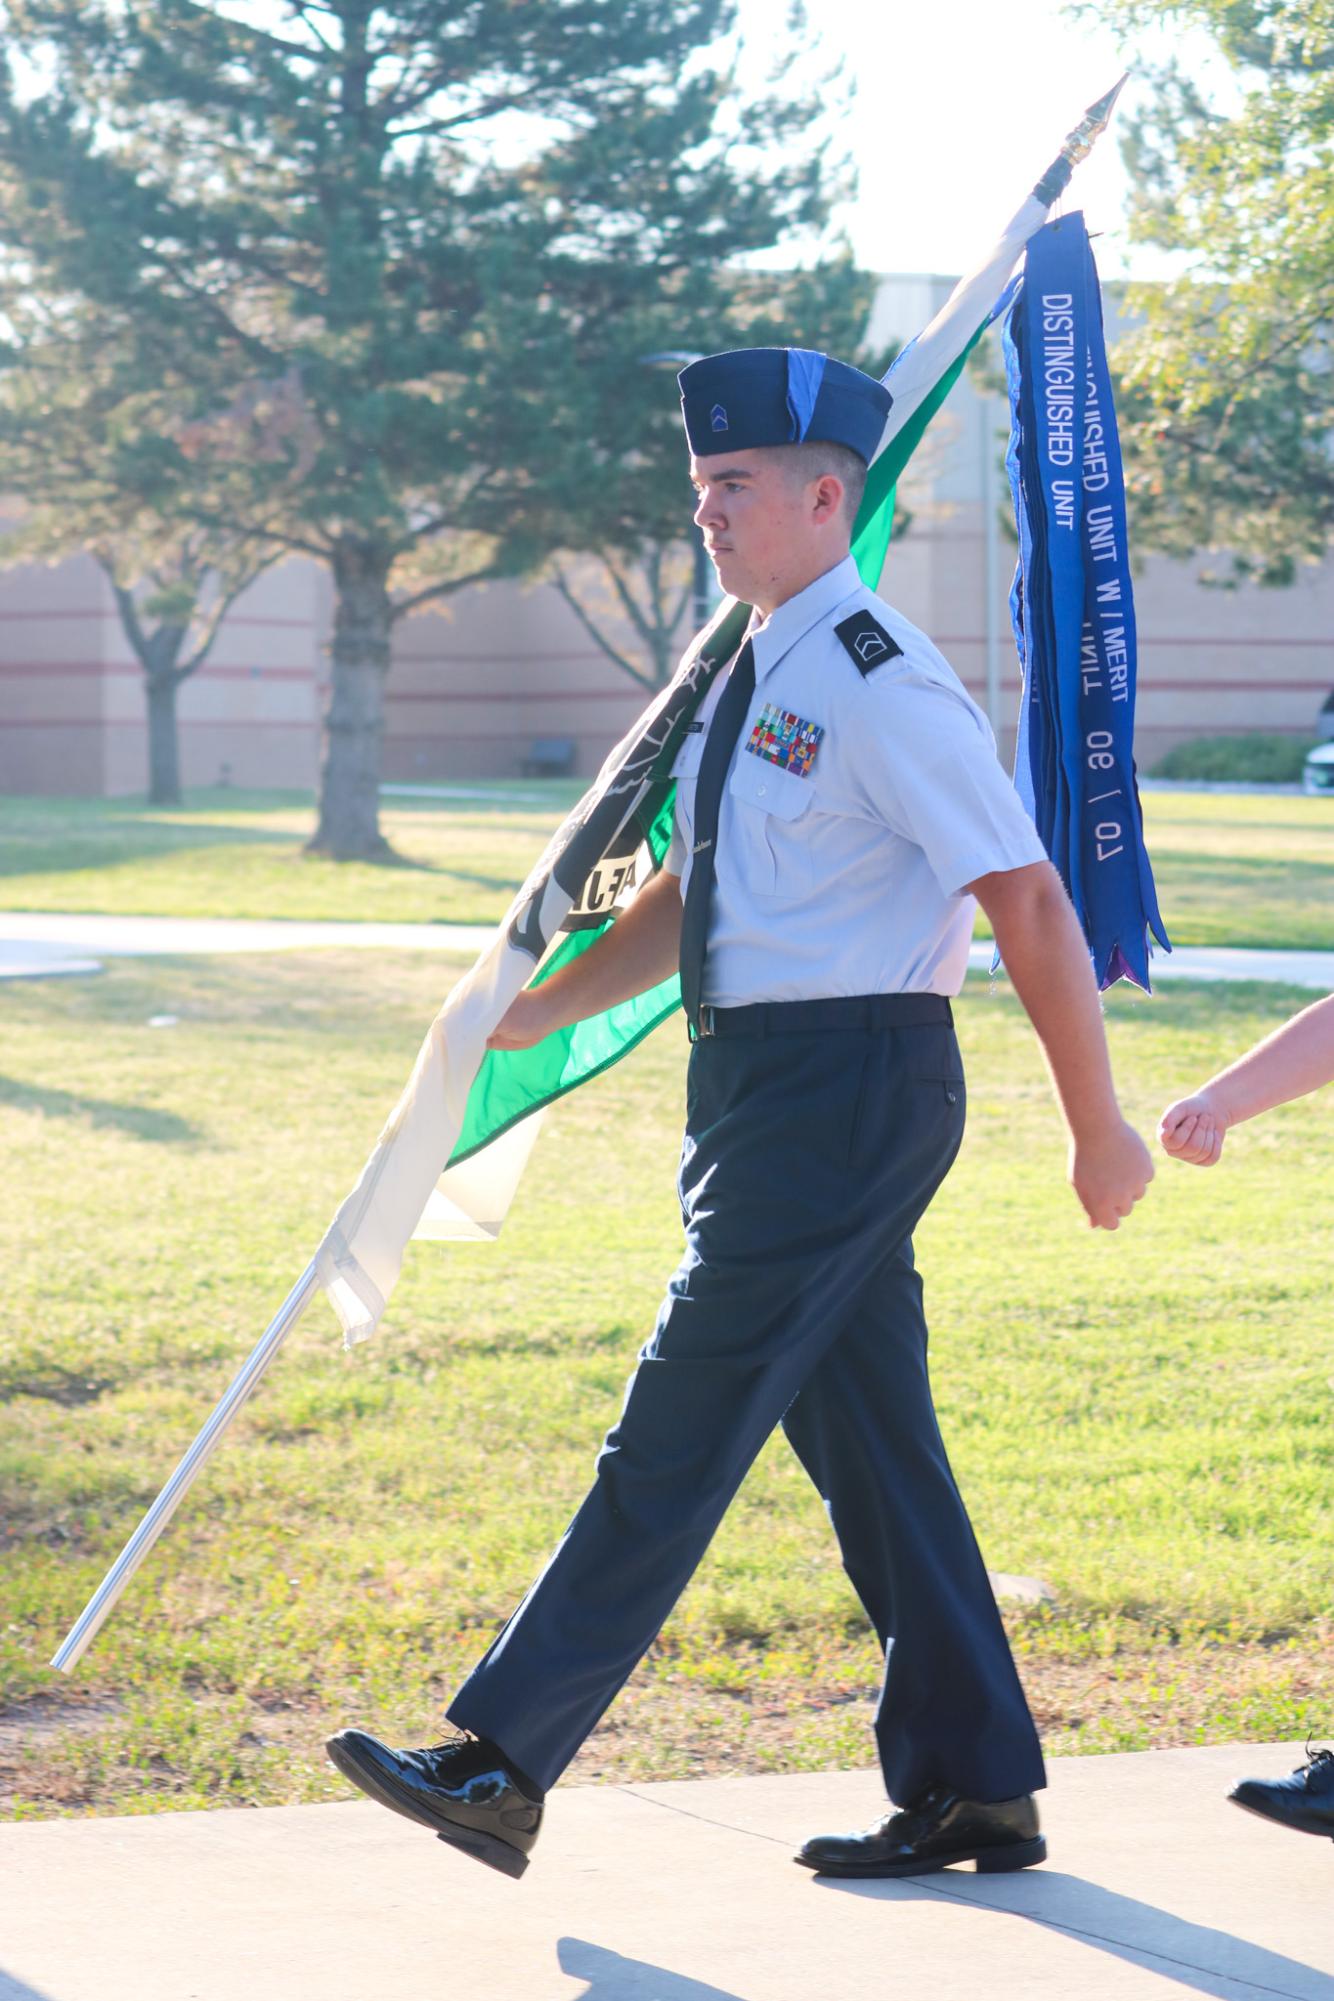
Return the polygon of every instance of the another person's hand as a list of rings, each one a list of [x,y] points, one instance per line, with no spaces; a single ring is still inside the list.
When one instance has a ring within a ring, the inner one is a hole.
[[[530,1047],[543,1040],[555,1025],[545,988],[526,988],[519,993],[487,1039],[487,1048],[493,1050],[515,1050]]]
[[[1207,1089],[1173,1104],[1163,1113],[1158,1130],[1159,1142],[1169,1155],[1188,1164],[1207,1166],[1216,1164],[1222,1152],[1227,1123]]]
[[[1126,1121],[1118,1121],[1092,1138],[1082,1138],[1071,1144],[1070,1181],[1092,1227],[1114,1231],[1145,1193],[1155,1173],[1148,1150],[1136,1131]]]

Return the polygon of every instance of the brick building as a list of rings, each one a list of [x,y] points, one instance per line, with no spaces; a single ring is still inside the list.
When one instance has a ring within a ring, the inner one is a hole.
[[[504,585],[462,592],[443,613],[418,614],[396,628],[382,768],[386,779],[413,782],[516,774],[537,739],[564,737],[576,742],[578,771],[589,774],[642,708],[644,693],[597,648],[551,586]],[[1135,575],[1141,645],[1136,754],[1147,770],[1175,743],[1199,735],[1268,730],[1314,737],[1316,712],[1334,684],[1334,562],[1307,570],[1290,590],[1219,592],[1199,585],[1192,566],[1151,558]],[[122,634],[109,586],[92,560],[0,570],[0,787],[2,791],[118,795],[145,788],[147,755],[142,674]],[[883,594],[934,637],[995,721],[1008,753],[1020,689],[1006,601],[1015,555],[1000,523],[1006,502],[1000,463],[1006,412],[964,380],[929,434],[903,490],[912,523],[886,565]],[[319,567],[296,559],[262,577],[230,612],[207,664],[180,692],[183,783],[308,787],[314,782],[328,675],[329,584]],[[908,337],[929,319],[952,288],[948,277],[894,277],[882,280],[871,319],[872,342]]]

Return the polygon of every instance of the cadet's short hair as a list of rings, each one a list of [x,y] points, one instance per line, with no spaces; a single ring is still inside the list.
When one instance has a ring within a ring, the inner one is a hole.
[[[828,472],[839,479],[844,489],[844,511],[850,526],[855,519],[865,490],[868,468],[856,452],[845,445],[810,439],[801,442],[770,448],[780,453],[794,483],[804,485],[811,483]]]

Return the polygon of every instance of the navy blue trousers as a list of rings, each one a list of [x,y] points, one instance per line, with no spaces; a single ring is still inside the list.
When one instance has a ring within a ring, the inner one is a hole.
[[[494,1741],[541,1786],[555,1782],[659,1632],[761,1445],[780,1421],[826,1504],[846,1568],[887,1653],[875,1733],[889,1797],[903,1803],[934,1782],[981,1801],[1009,1798],[1045,1784],[1040,1750],[978,1549],[939,1434],[928,1385],[926,1327],[910,1236],[958,1150],[965,1118],[962,1066],[952,1027],[939,1024],[703,1039],[692,1047],[680,1185],[687,1247],[597,1463],[593,1486],[540,1577],[449,1707],[450,1722]]]

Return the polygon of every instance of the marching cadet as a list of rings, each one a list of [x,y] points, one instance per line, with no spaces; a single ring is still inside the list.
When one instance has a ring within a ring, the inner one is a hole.
[[[988,723],[929,640],[862,584],[849,550],[851,526],[891,399],[881,382],[807,350],[751,349],[699,359],[679,377],[699,523],[723,589],[755,609],[744,645],[713,685],[675,766],[678,824],[666,865],[593,950],[513,1003],[492,1044],[517,1049],[659,983],[679,968],[691,1046],[679,1184],[686,1245],[583,1503],[542,1574],[448,1708],[459,1737],[427,1749],[394,1751],[357,1729],[330,1740],[334,1764],[371,1796],[498,1869],[521,1875],[540,1828],[544,1799],[663,1625],[760,1447],[779,1422],[826,1503],[845,1564],[886,1653],[875,1735],[892,1811],[863,1832],[814,1837],[796,1859],[827,1874],[906,1875],[970,1860],[981,1870],[1023,1869],[1046,1855],[1033,1795],[1044,1783],[1042,1757],[981,1557],[940,1440],[927,1377],[927,1333],[911,1237],[963,1137],[965,1082],[949,1004],[966,972],[976,898],[990,918],[1007,970],[1041,1040],[1070,1135],[1070,1180],[1093,1228],[1116,1229],[1153,1176],[1146,1148],[1118,1111],[1088,950],[1061,884],[997,758]]]

